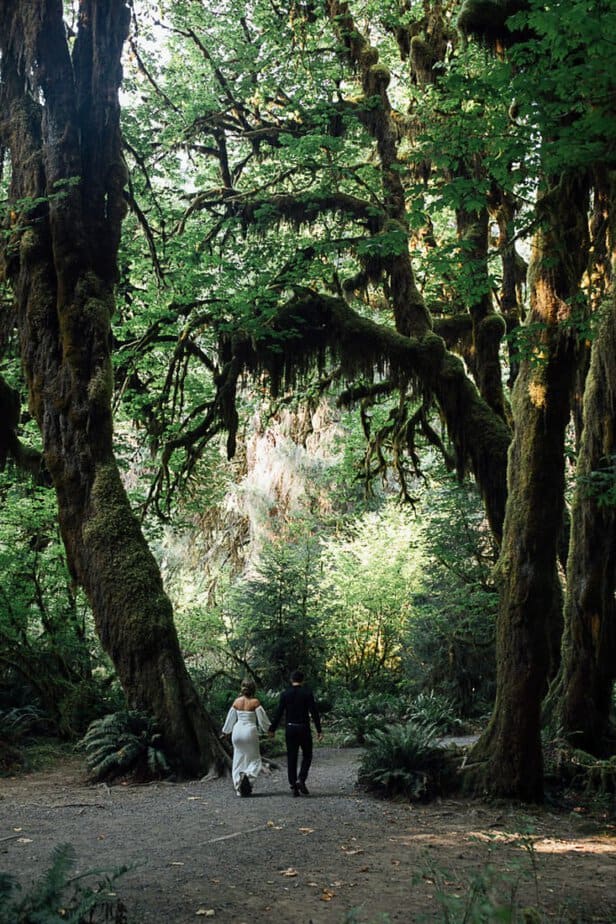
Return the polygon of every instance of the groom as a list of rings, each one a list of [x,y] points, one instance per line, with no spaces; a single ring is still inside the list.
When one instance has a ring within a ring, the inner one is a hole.
[[[311,716],[317,732],[318,740],[322,738],[320,717],[312,691],[304,685],[304,674],[297,669],[290,676],[291,685],[282,693],[268,733],[270,737],[273,737],[284,712],[286,721],[285,730],[288,779],[293,796],[306,795],[310,794],[305,783],[311,763],[313,748],[310,721]],[[303,753],[298,777],[297,767],[300,748]]]

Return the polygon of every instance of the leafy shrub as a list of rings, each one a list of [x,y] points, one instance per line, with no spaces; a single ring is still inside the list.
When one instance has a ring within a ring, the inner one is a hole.
[[[611,814],[616,810],[616,755],[601,758],[574,747],[562,738],[558,737],[544,742],[543,746],[546,778],[559,788],[564,787],[577,802],[594,804],[596,809],[602,803],[605,810]]]
[[[44,722],[45,718],[41,710],[34,706],[15,707],[6,709],[0,709],[0,739],[6,742],[16,743],[24,739]]]
[[[86,734],[77,745],[78,749],[85,751],[86,763],[91,779],[98,782],[128,776],[139,781],[166,776],[170,771],[170,766],[162,749],[162,739],[151,716],[137,711],[125,711],[108,715],[91,723]]]
[[[422,692],[415,697],[407,714],[407,718],[412,721],[432,726],[441,734],[452,733],[463,726],[463,722],[455,714],[455,705],[451,699],[432,690],[428,693]]]
[[[126,924],[127,919],[124,906],[114,895],[112,888],[114,881],[125,872],[128,867],[121,867],[109,873],[90,871],[71,877],[70,873],[76,862],[75,849],[69,844],[60,844],[53,851],[51,866],[23,897],[17,895],[21,890],[19,884],[8,874],[0,873],[0,924],[67,924],[94,924],[98,921],[110,924]],[[86,885],[84,880],[95,875],[103,876],[94,886]]]
[[[44,726],[45,718],[42,712],[33,705],[0,709],[0,774],[11,773],[27,764],[26,758],[21,746],[32,733]]]
[[[332,730],[342,735],[342,745],[348,747],[363,745],[368,735],[376,729],[383,728],[402,719],[402,705],[398,698],[390,695],[377,693],[364,696],[343,697],[335,701],[330,724]]]
[[[439,919],[450,924],[493,924],[498,921],[504,924],[541,924],[545,919],[536,908],[522,905],[517,894],[521,881],[527,877],[521,867],[513,865],[512,869],[504,872],[492,865],[486,865],[483,870],[476,874],[461,888],[457,884],[454,892],[451,888],[452,880],[455,881],[455,871],[429,870],[429,876],[436,885],[435,899],[440,907],[442,915]],[[428,916],[420,915],[417,919],[417,924],[427,924],[435,919],[432,914]]]
[[[437,730],[432,726],[410,721],[404,724],[390,725],[366,735],[366,750],[361,761],[358,778],[361,784],[388,797],[403,796],[413,801],[430,799],[438,795],[453,782],[451,759],[447,750],[436,745]]]

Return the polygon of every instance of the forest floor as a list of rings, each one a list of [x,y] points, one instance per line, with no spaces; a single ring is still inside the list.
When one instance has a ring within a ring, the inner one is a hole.
[[[496,921],[498,900],[507,908],[530,906],[540,910],[541,920],[568,922],[616,922],[616,826],[603,817],[569,809],[531,809],[503,803],[497,805],[456,799],[420,805],[379,801],[355,788],[358,751],[319,747],[310,773],[310,797],[291,798],[282,766],[259,779],[252,798],[236,798],[229,779],[141,785],[89,785],[84,782],[82,764],[75,757],[64,758],[55,768],[0,780],[0,870],[15,875],[26,888],[48,868],[53,848],[68,841],[76,850],[79,870],[113,868],[125,863],[131,869],[116,882],[116,892],[126,907],[129,924],[186,924],[204,917],[229,924],[317,924],[351,922]],[[472,884],[485,883],[492,898],[486,899]],[[447,902],[461,909],[444,915]]]

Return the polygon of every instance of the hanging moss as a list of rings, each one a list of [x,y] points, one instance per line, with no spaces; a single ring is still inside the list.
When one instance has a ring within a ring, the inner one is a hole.
[[[253,375],[267,373],[273,393],[277,395],[282,388],[292,388],[314,369],[323,371],[328,364],[337,364],[343,379],[350,381],[360,376],[370,378],[387,374],[394,378],[407,377],[415,365],[424,372],[443,358],[444,346],[440,338],[430,335],[420,340],[403,336],[355,313],[343,300],[309,291],[287,304],[278,314],[275,324],[257,340],[231,341],[228,345]]]
[[[275,195],[266,199],[244,203],[240,212],[244,231],[275,228],[285,224],[298,231],[304,226],[315,221],[323,214],[337,214],[349,217],[362,222],[372,234],[381,229],[385,216],[371,203],[354,196],[336,193],[312,194],[299,196],[287,195]]]
[[[412,67],[418,78],[420,83],[423,84],[431,82],[433,78],[433,69],[438,57],[429,43],[422,36],[416,35],[412,39],[410,45],[410,55]]]
[[[379,58],[378,50],[372,46],[364,45],[358,55],[358,62],[362,68],[372,67],[377,65]]]
[[[391,78],[391,74],[389,69],[385,65],[377,63],[371,66],[369,70],[370,77],[374,84],[376,90],[385,90],[389,85]]]
[[[513,31],[508,28],[507,21],[514,15],[528,9],[528,0],[466,0],[463,4],[457,20],[458,28],[463,35],[474,38],[496,48],[506,47],[525,38],[523,33]]]

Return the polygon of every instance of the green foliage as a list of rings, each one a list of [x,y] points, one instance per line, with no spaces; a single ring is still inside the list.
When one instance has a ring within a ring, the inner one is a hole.
[[[13,471],[0,472],[0,499],[4,508],[0,529],[0,706],[19,707],[29,705],[45,713],[50,729],[67,738],[82,733],[107,698],[106,684],[111,672],[95,637],[89,608],[81,595],[77,593],[68,570],[59,534],[55,496],[51,490],[15,478]]]
[[[318,604],[318,545],[310,536],[283,535],[278,540],[269,542],[265,547],[255,568],[255,576],[237,585],[232,604],[239,617],[238,641],[245,650],[250,666],[262,687],[276,688],[286,685],[290,671],[301,668],[309,677],[316,677],[322,671],[324,648]]]
[[[541,913],[534,908],[520,904],[517,896],[520,880],[524,878],[525,872],[515,864],[511,870],[504,872],[491,864],[487,864],[480,872],[475,875],[461,888],[451,891],[450,884],[456,873],[430,869],[430,877],[436,884],[435,896],[442,914],[438,919],[449,924],[493,924],[497,922],[504,924],[541,924],[545,919]],[[430,917],[418,916],[418,923],[436,920],[432,915]]]
[[[407,718],[411,721],[434,728],[438,734],[451,734],[462,729],[463,721],[456,715],[454,702],[448,697],[433,690],[428,692],[421,692],[413,698],[410,708],[407,712]]]
[[[616,12],[611,2],[598,2],[593,9],[593,16],[588,15],[588,7],[584,0],[558,0],[548,5],[537,0],[529,0],[526,10],[517,14],[510,22],[512,28],[531,28],[529,39],[514,46],[510,53],[517,70],[512,87],[512,95],[520,101],[522,118],[541,131],[544,141],[542,156],[546,172],[555,173],[564,170],[582,168],[612,160],[616,141],[616,121],[613,108],[613,94],[616,83],[616,72],[611,37],[616,27]]]
[[[478,496],[474,490],[449,477],[439,476],[437,470],[432,490],[427,494],[422,513],[425,542],[424,554],[426,563],[423,585],[413,600],[413,615],[407,628],[402,666],[405,674],[418,690],[433,690],[452,700],[454,713],[460,716],[480,716],[490,709],[493,697],[495,672],[494,641],[498,596],[492,573],[496,557],[496,548],[487,526]]]
[[[69,844],[60,844],[54,849],[51,865],[34,885],[22,896],[20,887],[11,876],[0,872],[0,924],[95,924],[105,922],[109,924],[127,924],[128,920],[123,903],[115,896],[114,883],[127,871],[127,867],[120,867],[109,873],[93,870],[71,876],[76,860],[75,849]],[[86,882],[96,876],[101,878],[93,885]]]
[[[155,721],[148,715],[135,711],[126,711],[108,715],[91,723],[85,735],[77,745],[78,749],[85,752],[86,766],[93,781],[112,781],[119,777],[129,777],[138,781],[163,777],[169,774],[171,769],[163,749],[161,736],[158,732]]]
[[[412,801],[429,800],[443,793],[452,785],[453,775],[450,755],[445,748],[439,747],[436,741],[437,731],[435,727],[411,721],[404,724],[390,725],[366,735],[366,749],[361,762],[358,775],[359,782],[368,788],[389,797],[402,796]]]
[[[587,475],[577,477],[577,482],[583,495],[592,498],[599,507],[616,507],[616,454],[612,454],[608,457],[604,457],[596,468]]]
[[[340,533],[324,542],[322,556],[323,578],[323,597],[328,637],[327,652],[327,672],[331,680],[351,690],[377,689],[394,682],[399,675],[402,642],[407,625],[412,614],[412,595],[421,585],[423,559],[422,528],[407,508],[391,501],[378,510],[352,519]]]
[[[376,729],[383,728],[394,723],[402,718],[403,700],[397,696],[390,694],[382,694],[374,692],[364,695],[344,693],[336,697],[332,713],[327,724],[334,733],[341,736],[342,746],[362,746],[365,742],[368,735]]]
[[[602,805],[603,810],[613,815],[616,810],[616,756],[600,757],[574,747],[561,738],[557,737],[544,743],[544,750],[546,769],[546,775],[559,789],[563,789],[575,799],[595,806]]]
[[[27,737],[44,722],[44,714],[34,706],[29,706],[0,709],[0,741],[15,743],[20,741]]]

